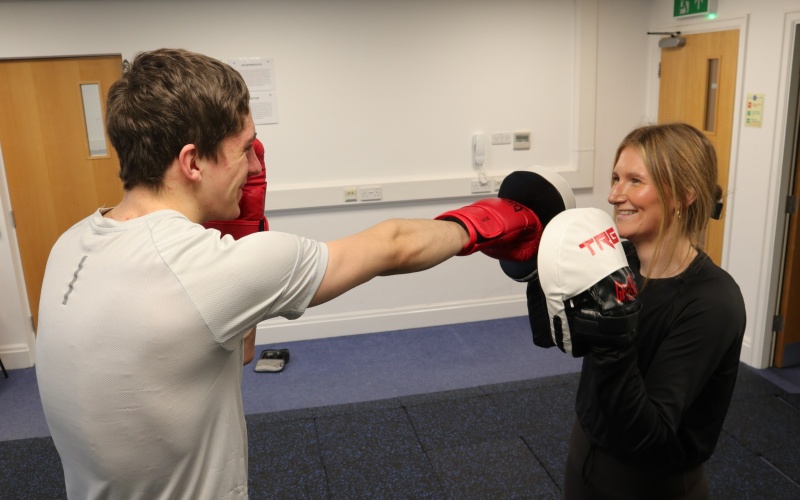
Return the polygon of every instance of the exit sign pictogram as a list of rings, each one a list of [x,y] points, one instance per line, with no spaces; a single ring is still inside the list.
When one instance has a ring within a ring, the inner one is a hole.
[[[706,15],[716,12],[716,0],[674,0],[674,4],[673,17],[686,17]]]

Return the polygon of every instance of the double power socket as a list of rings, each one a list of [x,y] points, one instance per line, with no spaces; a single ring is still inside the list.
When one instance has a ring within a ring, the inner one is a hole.
[[[483,184],[480,179],[472,179],[470,182],[470,194],[489,194],[498,192],[500,186],[502,182],[502,178],[487,178]]]
[[[361,187],[355,186],[344,187],[344,201],[347,202],[370,201],[377,201],[382,199],[382,186],[365,186]]]

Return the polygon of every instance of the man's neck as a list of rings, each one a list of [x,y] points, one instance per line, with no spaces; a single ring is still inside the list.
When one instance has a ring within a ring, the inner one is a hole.
[[[177,198],[171,197],[166,193],[154,191],[142,186],[137,186],[130,190],[127,190],[119,204],[104,214],[104,217],[121,222],[133,219],[147,215],[156,211],[169,209],[178,211],[182,213],[192,220],[192,215]]]

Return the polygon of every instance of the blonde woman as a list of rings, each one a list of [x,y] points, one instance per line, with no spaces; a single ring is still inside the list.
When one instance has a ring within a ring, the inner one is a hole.
[[[746,319],[744,303],[738,285],[703,252],[702,242],[709,218],[719,215],[721,191],[716,182],[717,170],[715,150],[703,133],[686,124],[676,123],[636,128],[623,140],[617,151],[608,201],[614,206],[615,222],[639,291],[639,323],[632,341],[616,346],[590,346],[590,352],[584,357],[576,405],[577,416],[570,440],[566,472],[565,497],[569,499],[588,498],[667,498],[696,499],[709,498],[708,482],[702,467],[714,451],[734,389]]]

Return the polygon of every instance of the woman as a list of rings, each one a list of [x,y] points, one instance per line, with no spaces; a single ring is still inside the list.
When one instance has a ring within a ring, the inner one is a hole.
[[[623,348],[594,348],[584,357],[576,405],[577,416],[570,439],[565,486],[565,498],[708,498],[709,492],[703,465],[715,449],[734,388],[745,325],[745,310],[741,292],[730,275],[715,265],[701,249],[708,219],[719,215],[721,191],[716,183],[717,169],[714,147],[702,133],[689,125],[677,123],[636,128],[623,140],[617,151],[608,201],[614,206],[616,224],[639,290],[638,299],[642,307],[635,342]]]

